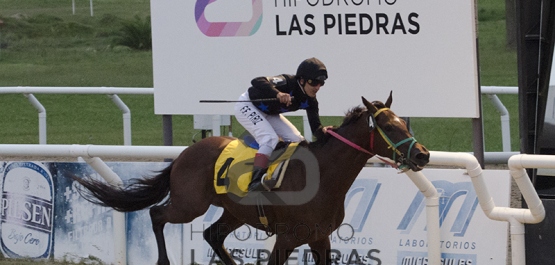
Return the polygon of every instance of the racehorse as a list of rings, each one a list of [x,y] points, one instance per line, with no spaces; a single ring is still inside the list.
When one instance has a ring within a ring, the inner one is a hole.
[[[329,235],[341,225],[344,217],[344,203],[346,194],[369,158],[375,155],[389,159],[391,165],[403,171],[407,170],[420,171],[429,161],[429,151],[414,139],[408,130],[405,121],[391,111],[392,95],[390,94],[385,104],[379,101],[369,102],[362,96],[363,107],[354,107],[346,115],[342,123],[315,141],[302,145],[315,160],[314,166],[304,163],[298,159],[291,159],[280,188],[270,192],[252,192],[254,197],[264,194],[278,194],[282,191],[298,191],[309,190],[310,185],[318,188],[308,197],[301,195],[294,197],[305,201],[292,205],[261,205],[241,203],[240,198],[227,194],[216,194],[214,184],[215,161],[226,145],[235,138],[229,137],[208,137],[185,149],[170,165],[155,176],[134,179],[125,186],[113,186],[94,179],[73,177],[86,189],[81,189],[81,195],[91,202],[125,212],[140,210],[150,207],[150,215],[158,249],[158,265],[170,264],[167,254],[163,230],[166,223],[188,223],[206,212],[210,205],[222,207],[224,212],[219,219],[203,232],[203,236],[224,264],[236,264],[224,246],[225,237],[244,224],[276,235],[275,244],[267,262],[271,265],[285,263],[295,248],[308,243],[317,264],[332,264]],[[261,225],[260,212],[262,208],[268,225]],[[308,172],[317,172],[316,178],[308,178]]]

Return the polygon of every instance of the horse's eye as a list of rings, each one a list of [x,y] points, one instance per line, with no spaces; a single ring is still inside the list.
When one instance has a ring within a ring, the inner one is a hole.
[[[386,125],[384,129],[389,132],[393,131],[394,127],[392,125],[388,124],[389,125]]]

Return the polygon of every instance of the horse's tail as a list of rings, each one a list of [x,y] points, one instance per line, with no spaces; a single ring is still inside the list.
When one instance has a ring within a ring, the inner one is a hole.
[[[159,174],[151,178],[132,179],[129,184],[124,187],[111,185],[99,180],[80,178],[75,176],[71,177],[86,189],[79,188],[78,191],[82,197],[91,202],[98,205],[109,207],[121,212],[127,212],[141,210],[156,204],[166,204],[169,199],[168,195],[170,191],[170,174],[173,162],[169,166],[159,172]]]

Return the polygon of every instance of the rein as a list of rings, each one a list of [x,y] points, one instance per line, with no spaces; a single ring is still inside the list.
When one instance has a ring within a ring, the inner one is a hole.
[[[398,150],[399,146],[410,141],[411,142],[407,152],[407,153],[410,158],[410,153],[414,145],[418,141],[413,137],[407,138],[401,141],[396,144],[394,144],[381,128],[376,124],[376,128],[379,133],[389,146],[388,149],[393,149],[393,161],[396,162],[396,155],[399,155],[401,166],[384,159],[378,155],[374,154],[331,130],[326,130],[329,134],[341,141],[357,150],[372,156],[376,156],[383,162],[391,166],[404,172],[410,169],[405,163],[407,159],[402,152]],[[372,115],[375,118],[381,113],[386,110],[389,110],[389,108],[382,108]],[[370,138],[371,149],[373,149],[374,135],[374,130],[372,130]]]
[[[347,139],[338,134],[332,130],[327,130],[327,134],[328,133],[339,140],[357,150],[370,155],[375,156],[383,162],[397,169],[399,168],[396,164],[389,161],[373,153],[372,153],[358,145]]]

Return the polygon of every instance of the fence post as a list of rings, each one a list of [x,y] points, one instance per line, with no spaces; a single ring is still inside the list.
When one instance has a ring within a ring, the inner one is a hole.
[[[122,111],[123,115],[124,146],[125,145],[132,145],[131,128],[131,114],[130,110],[124,102],[120,99],[118,95],[114,94],[107,95],[116,105]]]
[[[39,128],[39,144],[46,144],[47,142],[47,136],[46,132],[47,128],[46,121],[46,111],[44,107],[33,94],[24,94],[32,105],[33,105],[38,112]]]

